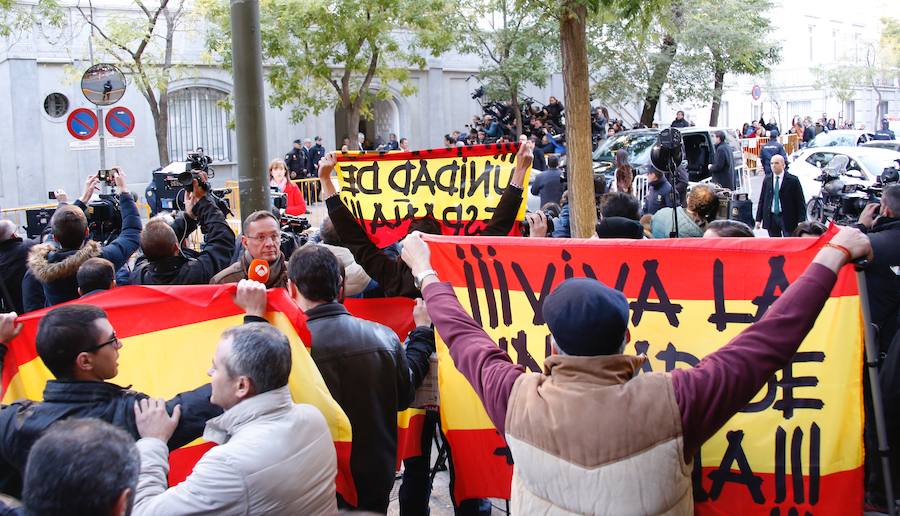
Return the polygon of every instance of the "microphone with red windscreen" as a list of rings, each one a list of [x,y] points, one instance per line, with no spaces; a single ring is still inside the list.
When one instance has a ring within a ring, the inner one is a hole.
[[[260,259],[254,259],[251,263],[248,270],[248,279],[250,280],[257,281],[264,284],[268,281],[270,274],[270,267],[267,261]]]

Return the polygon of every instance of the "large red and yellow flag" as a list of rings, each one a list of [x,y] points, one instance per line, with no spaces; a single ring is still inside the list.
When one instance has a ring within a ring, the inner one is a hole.
[[[442,280],[451,282],[461,303],[515,362],[537,373],[550,349],[550,335],[541,315],[542,300],[561,282],[570,277],[593,277],[624,292],[630,303],[630,342],[627,353],[647,354],[646,371],[663,371],[692,366],[758,320],[785,289],[802,273],[829,235],[817,239],[558,240],[551,239],[428,237],[433,263]],[[694,494],[699,514],[860,514],[863,496],[862,326],[856,280],[851,267],[845,267],[815,325],[790,363],[773,376],[755,398],[704,445],[694,461]],[[438,340],[441,415],[456,471],[455,498],[509,497],[513,461],[501,435],[496,432],[474,390],[456,369],[444,343]]]
[[[120,351],[118,376],[111,381],[155,397],[170,398],[179,393],[196,388],[208,382],[207,373],[221,333],[228,328],[243,323],[243,311],[232,302],[234,286],[125,287],[72,302],[88,303],[104,309],[124,346]],[[295,402],[312,404],[322,412],[329,424],[338,457],[337,491],[349,502],[356,505],[356,493],[349,467],[352,436],[350,424],[344,412],[331,396],[308,351],[310,339],[303,314],[281,288],[269,291],[267,319],[290,338],[293,363],[289,384]],[[37,355],[34,344],[39,321],[48,310],[41,310],[18,318],[24,325],[23,331],[10,345],[4,364],[2,380],[4,404],[22,398],[41,400],[46,381],[53,378]],[[347,300],[347,307],[355,316],[383,323],[404,337],[412,327],[412,301],[405,299],[384,300]],[[187,477],[196,462],[212,445],[199,439],[171,454],[170,483],[175,484]],[[409,454],[411,450],[401,449],[397,454]]]
[[[376,245],[383,248],[405,237],[412,220],[432,216],[441,224],[444,235],[477,235],[484,229],[512,177],[515,167],[517,144],[492,144],[405,152],[353,152],[339,153],[336,169],[341,198]],[[526,206],[524,201],[516,218],[522,220]]]

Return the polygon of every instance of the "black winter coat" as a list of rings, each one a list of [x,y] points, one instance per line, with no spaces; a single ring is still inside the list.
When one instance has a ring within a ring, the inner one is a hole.
[[[866,269],[869,303],[873,323],[880,327],[879,341],[882,351],[886,351],[892,335],[898,331],[898,311],[900,311],[900,278],[891,267],[900,266],[900,218],[879,217],[872,228],[868,229],[860,225],[855,226],[868,234],[873,250],[873,259]]]
[[[123,429],[136,439],[140,439],[135,422],[134,402],[149,396],[105,382],[49,380],[46,385],[42,402],[20,400],[0,409],[0,491],[15,497],[21,497],[22,477],[30,448],[49,426],[57,421],[70,418],[97,418]],[[169,413],[177,405],[181,404],[181,417],[175,432],[167,444],[171,450],[181,447],[202,436],[206,421],[221,414],[223,410],[210,402],[211,386],[207,384],[194,390],[179,394],[166,403]]]
[[[722,142],[716,146],[713,163],[709,170],[710,170],[712,182],[730,190],[734,190],[734,173],[732,149],[727,142]]]
[[[390,256],[372,242],[339,196],[335,195],[325,200],[329,216],[344,246],[350,250],[356,262],[361,265],[368,275],[378,282],[387,297],[409,297],[414,299],[422,296],[419,289],[415,287],[413,276],[408,266],[398,257]],[[497,236],[508,235],[515,223],[517,214],[522,201],[523,190],[511,185],[504,192],[488,224],[482,232],[481,236]]]
[[[22,281],[27,269],[27,260],[28,252],[35,242],[30,240],[24,240],[18,237],[14,237],[0,243],[0,279],[10,297],[11,306],[7,308],[20,314],[24,313],[22,290]],[[5,300],[3,306],[8,305]]]
[[[208,284],[214,275],[229,266],[235,243],[235,235],[227,223],[221,210],[204,196],[194,207],[193,211],[200,223],[201,232],[206,236],[206,243],[201,253],[195,258],[188,258],[182,255],[153,259],[139,258],[130,277],[130,285],[179,285]],[[177,237],[182,240],[196,229],[197,223],[181,213],[173,225]]]
[[[383,514],[387,511],[390,492],[394,483],[397,452],[397,412],[405,410],[414,399],[416,387],[421,383],[429,367],[429,358],[434,350],[434,332],[429,328],[418,328],[411,334],[405,352],[395,333],[385,326],[354,317],[340,303],[328,303],[306,311],[307,323],[311,338],[311,354],[332,396],[346,413],[353,429],[353,436],[350,467],[358,495],[357,509]]]
[[[78,269],[83,262],[92,257],[99,257],[108,259],[116,270],[122,267],[139,246],[142,225],[140,215],[134,200],[130,193],[120,194],[120,205],[122,228],[119,237],[106,246],[101,246],[98,242],[88,241],[78,249],[61,249],[54,241],[33,246],[29,252],[28,265],[29,269],[23,281],[23,299],[25,311],[31,311],[58,304],[78,298],[76,275]],[[85,210],[84,204],[77,200],[75,204]]]

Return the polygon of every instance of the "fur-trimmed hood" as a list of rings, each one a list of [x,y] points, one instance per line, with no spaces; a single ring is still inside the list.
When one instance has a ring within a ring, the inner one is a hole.
[[[36,245],[29,251],[28,266],[32,274],[42,283],[47,284],[61,279],[75,276],[81,264],[91,258],[100,256],[102,248],[99,242],[91,240],[77,250],[60,251],[57,245],[53,243],[48,243]]]

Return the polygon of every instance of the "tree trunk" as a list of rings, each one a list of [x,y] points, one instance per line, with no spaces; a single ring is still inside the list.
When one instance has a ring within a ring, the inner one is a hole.
[[[357,145],[360,119],[360,112],[359,103],[355,102],[349,106],[345,106],[345,115],[347,135],[350,140],[350,146],[349,150],[353,151],[358,149]]]
[[[515,119],[514,124],[515,124],[516,136],[523,134],[523,124],[521,108],[519,100],[518,95],[517,89],[513,88],[511,96],[511,105]]]
[[[594,234],[597,219],[593,177],[588,68],[586,36],[586,6],[578,0],[564,0],[560,25],[562,65],[566,112],[567,168],[570,211],[570,227],[572,236],[576,238],[588,238]]]
[[[159,108],[159,124],[156,128],[157,145],[160,162],[160,166],[166,166],[171,161],[168,150],[168,91],[160,91]]]
[[[654,121],[656,111],[663,87],[665,85],[670,68],[677,51],[677,43],[672,35],[666,34],[660,47],[660,58],[655,65],[648,87],[644,102],[640,123],[650,128]]]
[[[718,119],[720,111],[723,92],[724,79],[725,75],[725,71],[719,63],[717,58],[713,58],[716,59],[714,77],[714,86],[712,100],[712,105],[709,124],[712,128],[718,126]]]
[[[875,113],[876,115],[872,130],[873,132],[881,129],[881,119],[884,114],[881,112],[882,94],[876,85],[873,79],[872,84],[873,91],[876,93],[876,106]]]

